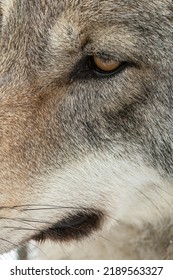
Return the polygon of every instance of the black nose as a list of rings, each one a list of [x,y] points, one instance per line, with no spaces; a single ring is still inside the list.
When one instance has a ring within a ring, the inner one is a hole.
[[[101,226],[103,218],[103,213],[99,211],[88,210],[87,212],[79,212],[73,215],[71,215],[58,222],[51,227],[41,231],[40,233],[35,236],[34,237],[35,240],[39,241],[43,241],[47,239],[50,239],[56,241],[68,241],[74,239],[78,240],[86,236],[90,235],[93,231],[98,230]]]

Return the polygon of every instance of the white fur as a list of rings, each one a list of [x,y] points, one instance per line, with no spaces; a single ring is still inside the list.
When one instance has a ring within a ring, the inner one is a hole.
[[[140,258],[140,242],[146,242],[140,240],[141,233],[137,235],[133,228],[141,228],[144,235],[142,238],[146,239],[147,232],[143,226],[150,223],[155,226],[165,217],[170,217],[172,212],[173,194],[171,184],[162,180],[157,171],[150,167],[146,167],[144,163],[140,158],[139,155],[133,156],[133,161],[120,159],[116,159],[111,153],[107,153],[100,155],[87,157],[76,164],[70,164],[62,170],[51,172],[49,178],[45,177],[43,180],[43,184],[45,191],[42,195],[42,204],[61,206],[56,216],[60,218],[73,210],[61,209],[61,207],[80,207],[102,209],[106,216],[106,220],[101,231],[95,233],[95,238],[85,243],[79,243],[73,242],[61,245],[48,243],[40,247],[42,251],[38,251],[36,258],[68,258],[89,259],[134,258]],[[148,258],[155,258],[155,251],[151,249],[151,245],[147,243],[146,254]],[[49,211],[49,219],[53,219],[53,212]],[[111,224],[112,230],[108,234],[107,230]],[[131,248],[132,244],[136,250],[136,255]],[[128,226],[132,226],[131,230]],[[124,244],[127,240],[127,245]]]
[[[105,215],[105,220],[103,224],[103,230],[113,224],[125,223],[140,226],[146,222],[155,224],[162,218],[171,216],[173,201],[173,194],[171,186],[168,182],[163,182],[158,173],[153,168],[145,166],[139,155],[133,156],[133,160],[114,158],[113,153],[106,152],[95,156],[92,155],[82,159],[81,162],[67,165],[62,169],[50,170],[49,176],[41,176],[33,187],[33,192],[29,195],[33,205],[16,209],[8,210],[8,217],[27,220],[26,222],[14,221],[10,224],[14,227],[19,226],[30,229],[30,231],[24,230],[17,231],[17,234],[12,234],[12,230],[4,229],[6,238],[10,237],[11,242],[17,243],[28,238],[28,234],[32,235],[36,233],[35,229],[39,230],[46,227],[48,222],[54,223],[71,213],[75,213],[77,209],[86,208],[91,208],[101,210]],[[3,235],[4,220],[1,220],[1,231]],[[6,242],[1,241],[1,248],[6,248]],[[5,223],[9,225],[8,219]]]
[[[157,171],[150,167],[145,166],[144,164],[136,154],[134,161],[120,159],[116,159],[111,153],[106,153],[101,155],[87,157],[80,162],[67,166],[62,170],[51,172],[49,177],[42,178],[42,182],[45,192],[41,194],[42,204],[55,205],[61,207],[78,207],[93,208],[103,210],[107,215],[111,217],[108,221],[123,220],[123,221],[137,224],[144,221],[151,222],[162,215],[166,214],[171,211],[170,206],[173,201],[173,194],[171,185],[167,182],[163,182]],[[69,210],[64,211],[59,211],[60,218],[65,212],[69,212]]]

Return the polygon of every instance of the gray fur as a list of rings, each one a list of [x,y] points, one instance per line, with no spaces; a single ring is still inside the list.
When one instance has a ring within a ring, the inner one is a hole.
[[[8,0],[2,0],[0,4],[0,122],[0,190],[2,194],[0,201],[0,214],[3,218],[0,233],[0,240],[6,238],[6,228],[11,222],[9,218],[21,218],[20,213],[15,214],[12,210],[21,205],[35,204],[45,190],[40,187],[44,176],[49,176],[56,170],[65,169],[68,164],[74,165],[89,155],[95,156],[109,152],[114,155],[115,161],[124,159],[132,162],[139,162],[135,154],[139,155],[146,167],[156,171],[166,185],[172,186],[173,174],[173,93],[173,7],[172,0],[136,0],[132,1],[98,0],[63,0],[59,1],[47,0],[14,0],[7,13]],[[119,61],[130,61],[135,65],[108,79],[99,79],[81,73],[81,69],[78,63],[82,60],[84,56],[104,52]],[[147,235],[149,239],[153,234],[154,238],[150,244],[154,244],[157,235],[151,233],[154,227],[157,233],[157,225],[161,225],[163,220],[169,221],[159,233],[159,244],[160,248],[152,258],[173,258],[172,251],[169,255],[163,244],[166,237],[168,245],[172,235],[172,218],[169,213],[172,205],[168,205],[166,200],[165,205],[168,209],[160,220],[156,217],[156,225],[148,221]],[[10,245],[0,241],[0,253],[11,249]],[[28,238],[22,235],[19,239],[11,241],[17,245]],[[140,259],[150,257],[141,249]],[[169,187],[170,196],[173,196],[173,190]],[[34,196],[29,197],[32,191]]]

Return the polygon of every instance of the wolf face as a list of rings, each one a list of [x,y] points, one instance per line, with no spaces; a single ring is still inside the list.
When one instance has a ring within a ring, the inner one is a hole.
[[[167,218],[170,227],[172,220],[173,191],[172,187],[173,165],[173,93],[173,42],[172,38],[173,10],[172,0],[133,1],[93,0],[30,1],[12,0],[0,0],[0,7],[0,168],[0,253],[7,251],[31,239],[44,240],[48,238],[61,241],[79,240],[103,230],[113,224],[124,224],[140,228],[152,225],[156,228]]]

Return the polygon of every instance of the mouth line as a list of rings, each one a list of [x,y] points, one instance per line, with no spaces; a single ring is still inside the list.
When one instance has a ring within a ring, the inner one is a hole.
[[[95,231],[101,228],[103,217],[103,212],[99,211],[90,210],[86,212],[77,212],[77,213],[73,215],[69,215],[69,216],[54,224],[50,227],[44,230],[42,230],[32,238],[36,241],[42,242],[48,239],[55,241],[64,241],[79,240],[90,235],[91,234]]]

